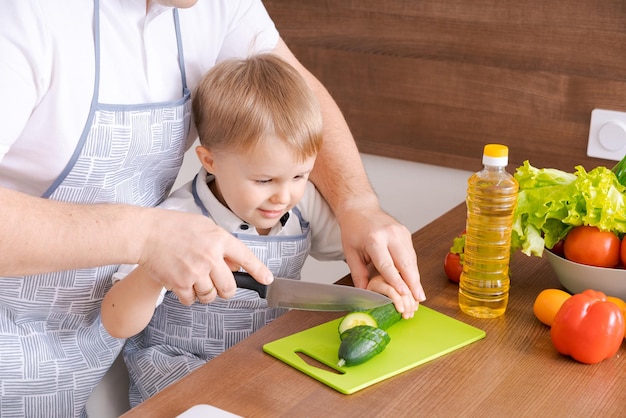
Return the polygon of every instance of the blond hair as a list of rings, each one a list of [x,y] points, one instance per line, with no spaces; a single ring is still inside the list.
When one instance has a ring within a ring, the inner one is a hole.
[[[319,104],[310,88],[300,74],[289,64],[273,54],[260,54],[244,59],[232,59],[219,63],[206,73],[196,89],[193,100],[193,111],[201,145],[210,150],[234,149],[245,152],[254,152],[255,148],[262,145],[264,138],[271,136],[280,138],[291,147],[298,158],[303,160],[316,155],[322,145],[322,118]]]

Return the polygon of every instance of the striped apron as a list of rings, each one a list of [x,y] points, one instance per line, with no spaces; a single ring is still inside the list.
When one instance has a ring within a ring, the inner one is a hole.
[[[124,341],[110,337],[101,324],[100,307],[104,295],[111,286],[111,277],[118,265],[20,277],[0,277],[0,417],[69,417],[86,416],[85,405],[92,391],[121,351]],[[145,206],[156,206],[168,195],[182,163],[186,138],[189,131],[191,103],[186,84],[177,11],[173,11],[173,26],[177,36],[182,85],[181,98],[168,102],[134,105],[99,104],[100,49],[99,2],[94,0],[94,16],[95,84],[90,113],[77,147],[64,171],[42,196],[53,200],[91,204],[100,203],[122,203]]]

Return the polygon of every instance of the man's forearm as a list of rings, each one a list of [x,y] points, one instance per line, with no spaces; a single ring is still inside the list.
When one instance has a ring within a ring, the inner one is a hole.
[[[316,161],[316,166],[310,178],[328,202],[338,218],[341,219],[342,213],[347,212],[355,206],[361,207],[374,205],[378,206],[378,201],[369,181],[356,145],[342,114],[334,101],[321,85],[315,89],[318,99],[322,104],[324,123],[324,143]]]
[[[22,275],[111,264],[136,262],[140,251],[140,236],[132,240],[119,240],[123,236],[134,236],[128,232],[132,229],[137,230],[137,224],[141,219],[142,208],[123,205],[93,205],[71,204],[30,196],[12,190],[0,188],[0,276]]]

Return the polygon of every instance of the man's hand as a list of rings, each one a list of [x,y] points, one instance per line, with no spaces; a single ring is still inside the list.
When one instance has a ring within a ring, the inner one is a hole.
[[[244,243],[206,217],[200,215],[160,209],[154,209],[150,211],[157,215],[151,233],[147,236],[139,264],[148,270],[150,275],[167,289],[173,291],[184,305],[191,305],[197,300],[203,303],[211,302],[218,295],[223,298],[230,298],[236,293],[236,286],[232,271],[242,267],[260,283],[269,284],[273,279],[272,273],[251,251]]]
[[[353,209],[350,213],[344,213],[341,219],[342,240],[347,261],[355,287],[367,288],[369,279],[368,264],[372,264],[388,284],[392,286],[398,294],[403,296],[410,295],[416,301],[420,302],[425,300],[425,296],[420,280],[416,255],[409,230],[380,209],[361,210]]]

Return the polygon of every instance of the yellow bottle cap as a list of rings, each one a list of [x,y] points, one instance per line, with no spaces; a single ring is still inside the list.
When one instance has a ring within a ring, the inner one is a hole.
[[[485,155],[492,157],[508,157],[508,147],[504,145],[498,144],[487,144],[484,148],[484,155]]]
[[[508,163],[508,147],[504,145],[498,144],[488,144],[484,146],[483,157],[482,161],[484,165],[497,166],[506,166]]]

